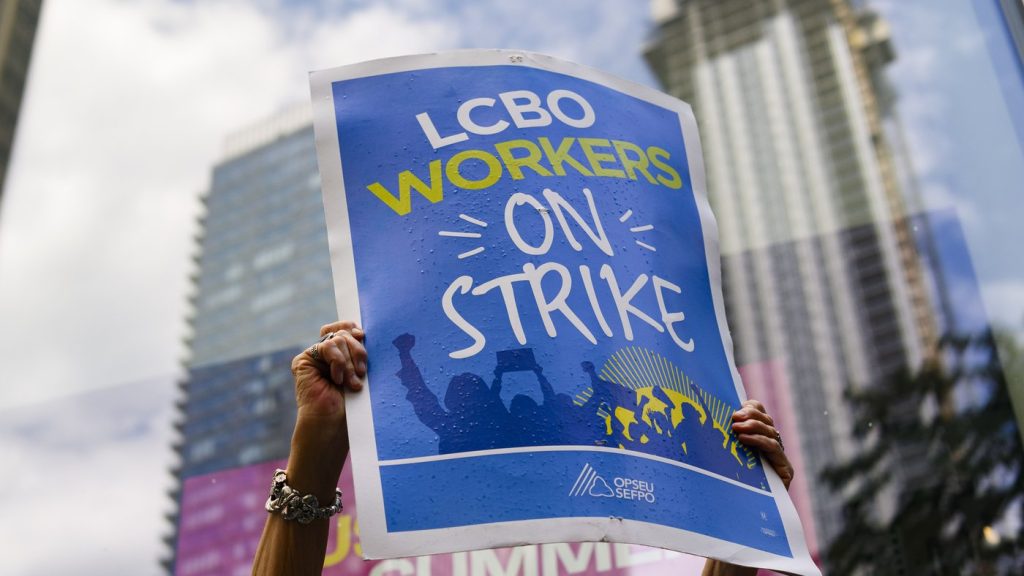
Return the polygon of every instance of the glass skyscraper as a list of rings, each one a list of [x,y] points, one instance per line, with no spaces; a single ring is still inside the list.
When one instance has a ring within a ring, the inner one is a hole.
[[[652,4],[658,28],[646,52],[647,61],[667,91],[693,105],[703,141],[710,200],[720,227],[725,301],[738,364],[775,363],[791,390],[787,395],[793,405],[778,410],[796,417],[815,524],[809,538],[823,548],[842,527],[841,501],[817,477],[821,467],[851,457],[856,444],[843,391],[878,385],[928,356],[936,338],[936,324],[921,263],[897,181],[895,161],[886,140],[885,121],[892,96],[882,80],[882,69],[893,57],[885,21],[845,0],[655,0]]]
[[[42,6],[42,0],[5,0],[0,6],[0,194],[2,196],[5,178],[17,125],[21,102],[29,67],[36,30]]]

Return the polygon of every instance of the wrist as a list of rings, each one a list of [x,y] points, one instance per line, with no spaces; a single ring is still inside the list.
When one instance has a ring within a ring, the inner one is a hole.
[[[307,433],[317,430],[325,437],[331,433],[341,435],[347,434],[347,418],[344,409],[336,410],[325,410],[317,407],[299,406],[296,415],[296,434],[302,426],[302,433]]]

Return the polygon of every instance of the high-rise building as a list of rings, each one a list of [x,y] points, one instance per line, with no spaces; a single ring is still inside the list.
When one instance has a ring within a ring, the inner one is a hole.
[[[37,25],[41,10],[42,0],[5,0],[0,6],[0,196],[2,196],[6,172],[13,144],[22,97],[28,72]]]
[[[824,548],[842,525],[841,502],[817,477],[821,468],[850,456],[855,446],[843,390],[881,384],[902,369],[916,366],[929,351],[937,332],[927,288],[885,135],[886,114],[893,99],[880,73],[893,57],[885,21],[847,0],[653,0],[652,6],[657,28],[645,54],[649,64],[667,91],[693,105],[702,136],[710,201],[720,227],[725,301],[738,364],[771,363],[780,369],[793,405],[781,411],[799,417],[799,440],[806,465],[818,542]]]
[[[1024,0],[998,0],[1006,25],[1017,51],[1019,64],[1024,66]]]
[[[177,452],[180,460],[174,471],[178,487],[171,496],[178,502],[185,480],[209,473],[286,457],[295,415],[290,359],[316,338],[320,326],[336,316],[324,217],[309,108],[307,104],[228,138],[225,156],[214,169],[210,189],[204,196],[196,260],[186,375],[180,386]],[[176,510],[170,517],[173,528],[167,539],[170,551],[164,567],[174,574],[176,543],[180,519]],[[231,530],[210,536],[231,539]]]

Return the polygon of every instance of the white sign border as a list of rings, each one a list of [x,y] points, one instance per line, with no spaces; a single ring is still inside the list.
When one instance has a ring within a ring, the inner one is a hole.
[[[367,559],[393,558],[519,545],[578,541],[615,542],[653,546],[719,559],[731,563],[811,576],[820,576],[820,572],[810,559],[799,517],[780,479],[762,458],[766,474],[781,516],[793,557],[789,558],[685,530],[626,519],[598,518],[567,518],[519,521],[395,533],[387,533],[379,464],[369,394],[346,393],[346,405],[351,439],[368,439],[352,442],[351,455],[363,553]],[[333,82],[365,77],[435,68],[483,66],[525,66],[583,79],[675,112],[680,120],[692,187],[701,222],[712,297],[719,330],[736,389],[741,402],[746,397],[734,359],[732,339],[725,320],[717,226],[707,198],[703,157],[696,120],[689,104],[661,92],[588,67],[536,53],[516,50],[462,50],[375,60],[310,73],[313,119],[338,313],[338,317],[362,323],[354,259],[332,89]],[[681,547],[680,540],[691,542],[694,546]]]

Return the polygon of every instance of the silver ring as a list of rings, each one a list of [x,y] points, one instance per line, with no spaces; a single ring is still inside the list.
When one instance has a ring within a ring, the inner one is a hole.
[[[308,348],[306,351],[313,360],[319,362],[323,361],[322,357],[319,350],[319,345],[324,342],[332,338],[336,334],[332,332],[321,337],[319,341]]]
[[[313,360],[319,362],[323,360],[319,352],[319,342],[310,346],[306,351],[306,352]]]
[[[775,438],[779,445],[781,450],[784,452],[785,451],[785,447],[780,434],[776,429],[775,434]]]

